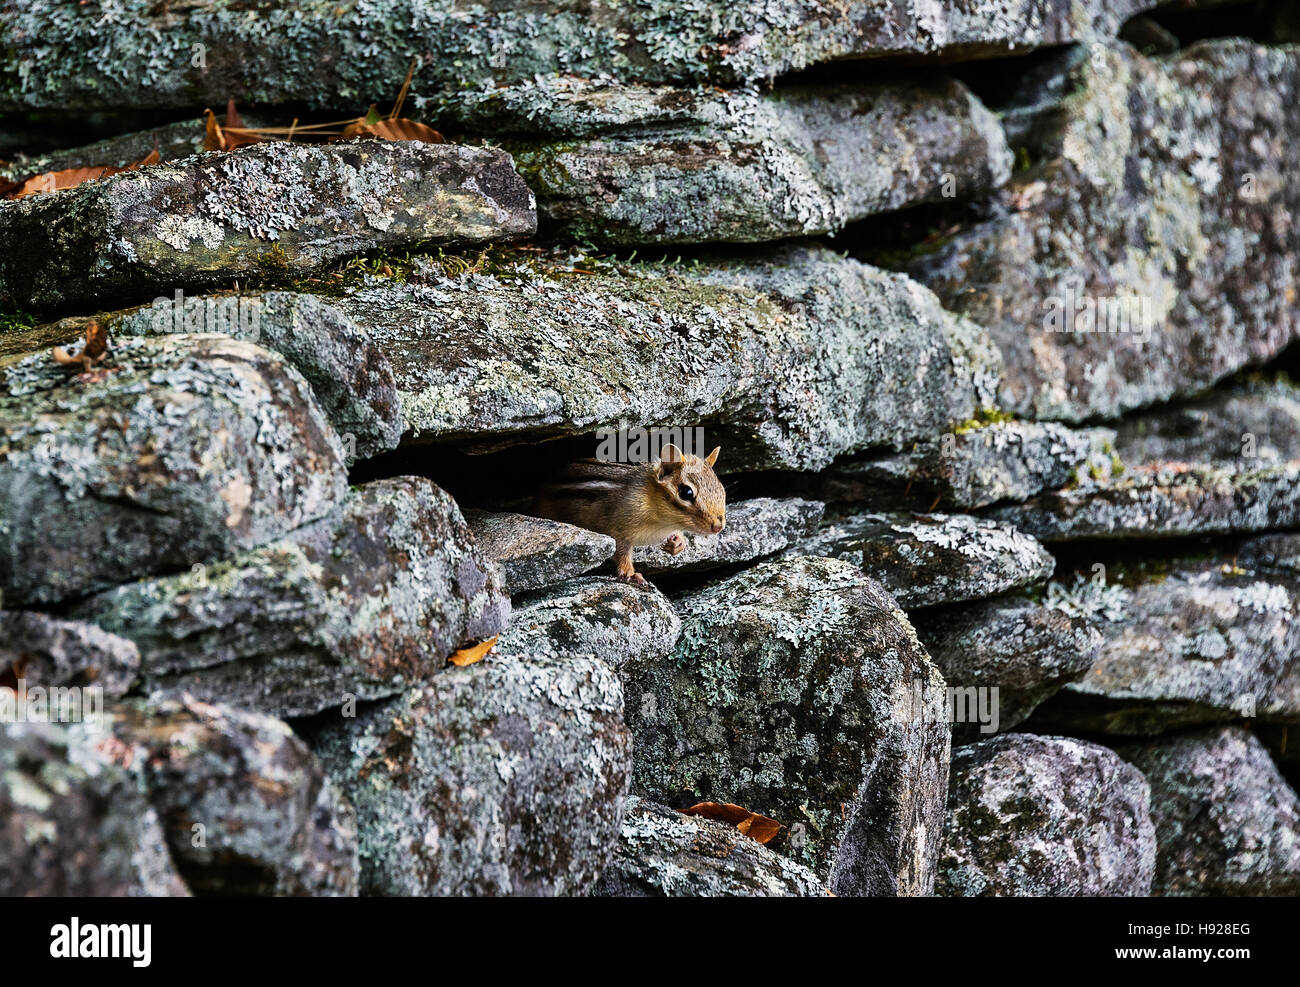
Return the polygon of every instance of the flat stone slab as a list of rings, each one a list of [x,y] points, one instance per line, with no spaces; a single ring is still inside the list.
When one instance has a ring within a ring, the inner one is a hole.
[[[900,447],[969,417],[992,402],[999,371],[994,351],[980,327],[953,318],[919,285],[812,245],[794,245],[743,258],[714,257],[695,265],[618,264],[578,274],[523,261],[492,272],[434,277],[429,285],[378,280],[332,303],[376,341],[392,363],[411,441],[453,441],[480,451],[607,428],[706,421],[725,448],[727,469],[770,466],[813,471],[853,448]]]
[[[1135,572],[1102,588],[1087,578],[1048,596],[1053,604],[1091,617],[1102,637],[1101,649],[1087,675],[1065,687],[1036,710],[1033,723],[1057,730],[1125,735],[1153,734],[1180,727],[1250,718],[1276,722],[1300,722],[1300,670],[1293,658],[1300,650],[1300,585],[1293,575],[1237,568],[1229,555],[1202,561],[1174,561]]]
[[[453,500],[427,479],[407,477],[373,482],[354,491],[337,513],[264,546],[184,575],[141,580],[81,602],[74,613],[137,643],[147,689],[233,705],[281,717],[306,716],[353,702],[392,696],[438,672],[454,649],[497,635],[508,623],[509,609],[495,566],[481,555]]]
[[[603,897],[824,897],[828,894],[822,882],[810,869],[764,847],[727,822],[685,814],[634,796],[628,799],[618,846],[596,894]]]
[[[826,496],[837,505],[923,509],[938,504],[971,511],[1004,501],[1021,501],[1047,490],[1057,490],[1088,469],[1093,458],[1104,457],[1108,468],[1114,432],[1106,429],[1074,430],[1056,423],[1011,422],[972,422],[921,442],[909,451],[886,457],[845,461],[832,466],[812,489],[826,488]]]
[[[1027,718],[1037,706],[1069,682],[1078,679],[1093,667],[1101,648],[1102,636],[1086,617],[1070,615],[1027,598],[1013,595],[926,611],[912,617],[919,636],[948,684],[954,743],[970,743],[1013,728]]]
[[[1000,407],[1031,418],[1076,421],[1116,417],[1125,411],[1196,393],[1244,366],[1270,360],[1295,338],[1298,312],[1292,267],[1300,246],[1300,164],[1287,142],[1300,127],[1300,55],[1294,47],[1264,47],[1243,40],[1203,41],[1166,58],[1147,59],[1122,43],[1092,46],[1088,57],[1072,60],[1056,133],[1044,151],[1046,162],[1017,174],[1001,194],[996,218],[958,233],[935,251],[915,257],[903,266],[936,291],[948,307],[987,327],[1003,354],[1007,373]]]
[[[1011,174],[1012,155],[997,119],[961,83],[941,76],[905,84],[785,88],[773,93],[632,86],[562,77],[505,88],[469,92],[447,102],[442,125],[502,140],[537,198],[543,219],[569,237],[600,244],[755,242],[827,233],[868,216],[924,202],[980,196],[1003,184]]]
[[[667,572],[696,571],[745,562],[781,551],[814,532],[825,508],[820,502],[794,498],[754,498],[727,505],[726,526],[717,536],[688,532],[682,533],[687,548],[676,556],[669,555],[655,545],[634,549],[633,558],[638,571],[649,576]]]
[[[1149,813],[1157,802],[1141,772],[1105,747],[1069,738],[1008,734],[953,751],[944,842],[936,893],[942,896],[1149,896],[1156,864],[1156,832]]]
[[[882,585],[905,608],[918,607],[980,599],[1046,580],[1056,567],[1053,557],[1033,538],[1008,525],[966,515],[884,514],[855,515],[824,525],[817,534],[799,543],[794,550],[800,554],[842,559],[855,565]]]
[[[332,716],[321,720],[311,740],[333,778],[357,807],[362,894],[422,896],[583,895],[595,887],[617,843],[630,772],[630,737],[622,721],[622,692],[616,674],[600,660],[582,656],[506,655],[493,652],[476,664],[439,673],[428,684],[396,698],[359,709],[355,717]]]
[[[985,0],[957,5],[919,5],[913,0],[851,0],[831,7],[793,0],[669,4],[570,0],[544,7],[516,0],[486,6],[461,0],[388,0],[359,6],[312,0],[285,7],[249,8],[237,0],[200,0],[164,9],[140,0],[124,3],[108,21],[65,6],[6,0],[0,7],[0,112],[37,108],[217,107],[232,97],[249,104],[311,102],[322,107],[361,106],[390,95],[402,80],[412,55],[420,59],[413,94],[450,96],[486,82],[520,82],[555,73],[653,82],[707,81],[730,85],[756,82],[818,62],[890,55],[993,56],[1095,36],[1112,36],[1128,16],[1155,5],[1156,0]]]
[[[224,286],[258,272],[268,263],[290,272],[310,272],[345,257],[376,249],[402,250],[430,240],[472,244],[530,234],[536,229],[535,202],[505,152],[457,145],[363,140],[316,146],[280,142],[249,145],[230,152],[210,153],[122,173],[65,190],[0,203],[0,237],[25,249],[0,254],[0,304],[29,310],[133,300],[183,287]]]
[[[505,585],[512,594],[526,592],[558,583],[596,568],[613,556],[614,540],[609,536],[561,522],[513,513],[499,513],[471,510],[464,513],[481,551],[501,566]]]
[[[0,588],[7,606],[57,602],[141,577],[181,571],[269,541],[329,513],[344,496],[347,481],[340,442],[301,375],[279,357],[251,343],[213,334],[181,334],[165,338],[113,340],[108,357],[93,373],[78,375],[55,363],[47,350],[0,368]]]
[[[356,896],[358,871],[355,817],[350,806],[324,772],[318,760],[287,724],[269,717],[186,698],[180,701],[124,703],[112,709],[112,742],[100,742],[99,749],[108,757],[141,777],[166,833],[169,848],[192,889],[198,894],[272,896]]]
[[[845,562],[793,556],[763,563],[675,601],[682,618],[682,633],[670,658],[632,661],[620,668],[626,697],[625,717],[633,736],[634,792],[677,808],[703,801],[734,803],[777,820],[785,827],[768,846],[813,870],[835,894],[923,895],[931,892],[941,827],[949,745],[943,682],[903,614],[880,586]]]
[[[1156,537],[1254,532],[1300,525],[1300,460],[1262,467],[1170,463],[1128,468],[1121,475],[1044,494],[1024,503],[993,508],[988,516],[1018,528],[1046,542],[1086,539],[1118,539],[1134,536]]]
[[[1300,389],[1283,379],[1250,381],[1226,386],[1201,399],[1169,407],[1152,409],[1120,421],[1115,428],[1115,452],[1124,463],[1137,466],[1164,463],[1190,463],[1245,470],[1300,461]]]
[[[1165,896],[1293,896],[1300,893],[1300,801],[1257,738],[1241,727],[1219,727],[1118,748],[1121,755],[1144,772],[1150,782],[1158,851],[1153,893]]]

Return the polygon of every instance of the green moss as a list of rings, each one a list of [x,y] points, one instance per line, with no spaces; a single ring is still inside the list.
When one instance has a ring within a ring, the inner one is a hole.
[[[958,435],[970,433],[992,425],[1012,422],[1016,420],[1016,416],[1012,413],[993,408],[979,409],[976,416],[954,425],[951,430]]]

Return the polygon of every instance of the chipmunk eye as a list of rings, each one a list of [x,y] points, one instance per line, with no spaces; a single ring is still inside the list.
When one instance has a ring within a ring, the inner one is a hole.
[[[679,488],[679,497],[684,501],[689,503],[694,501],[695,497],[695,493],[692,487],[688,485],[681,485]]]

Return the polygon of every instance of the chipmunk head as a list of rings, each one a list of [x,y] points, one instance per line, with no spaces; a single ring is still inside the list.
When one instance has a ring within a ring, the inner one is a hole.
[[[669,504],[682,516],[682,527],[705,533],[719,533],[725,526],[725,490],[712,468],[720,451],[720,446],[704,458],[683,454],[677,446],[670,444],[663,447],[658,460],[654,464],[654,475]]]

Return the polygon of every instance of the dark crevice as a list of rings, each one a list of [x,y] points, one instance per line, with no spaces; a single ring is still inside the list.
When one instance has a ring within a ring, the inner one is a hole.
[[[1300,12],[1296,8],[1295,0],[1244,0],[1240,3],[1194,4],[1181,0],[1130,19],[1121,30],[1121,36],[1146,54],[1164,54],[1163,45],[1155,44],[1152,51],[1145,50],[1161,35],[1150,30],[1148,24],[1155,25],[1184,48],[1203,40],[1242,38],[1266,44],[1300,41]]]

